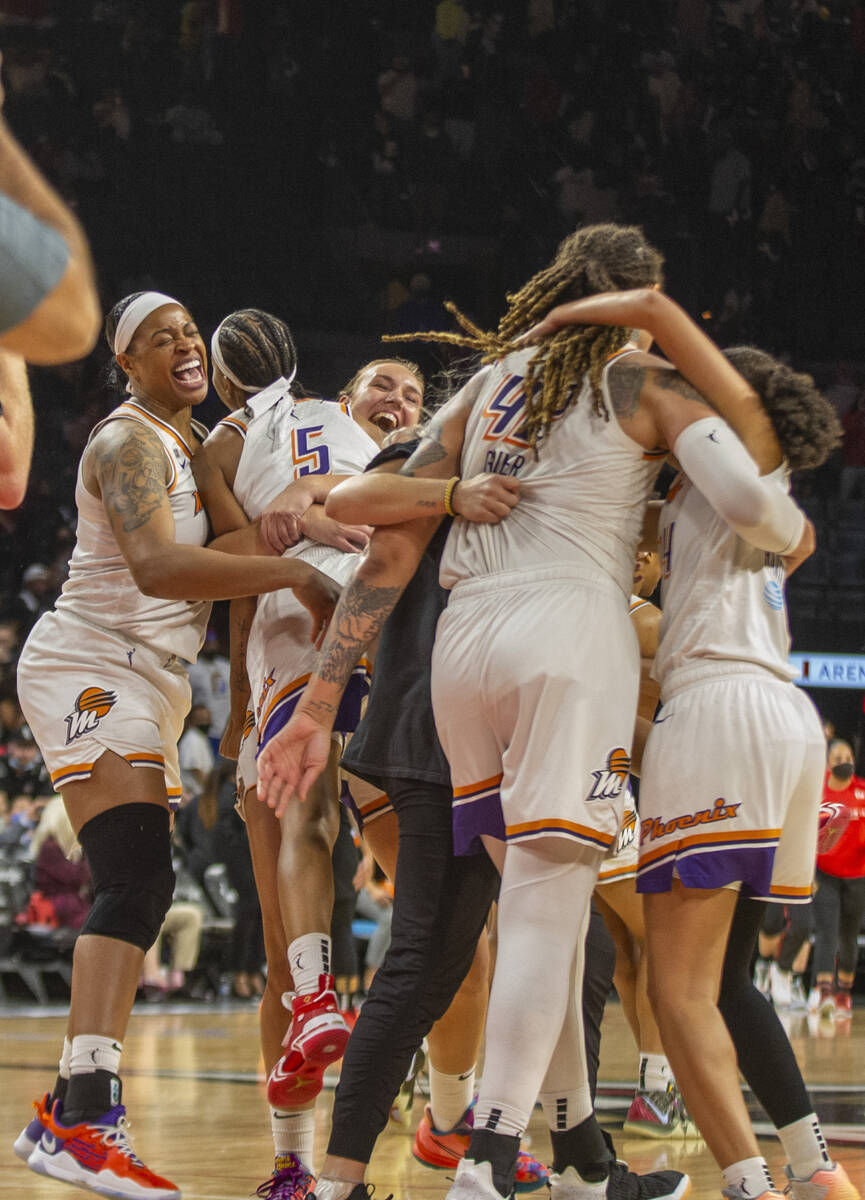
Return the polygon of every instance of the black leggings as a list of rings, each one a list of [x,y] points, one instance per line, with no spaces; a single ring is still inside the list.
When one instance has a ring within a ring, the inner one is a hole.
[[[840,878],[816,870],[817,891],[813,901],[815,936],[813,967],[815,974],[835,974],[837,952],[837,970],[844,973],[855,974],[858,954],[857,938],[865,913],[865,878]]]
[[[768,902],[767,912],[762,925],[762,932],[769,937],[784,934],[777,958],[778,966],[785,971],[792,971],[793,964],[803,944],[810,938],[814,923],[811,903],[787,905],[780,902]]]
[[[808,1115],[814,1110],[793,1051],[775,1010],[756,988],[751,977],[751,962],[767,903],[740,896],[734,911],[723,967],[719,1000],[719,1007],[734,1044],[741,1073],[777,1130]]]
[[[375,977],[350,1039],[342,1065],[334,1102],[328,1154],[367,1163],[389,1115],[390,1107],[424,1036],[446,1011],[470,967],[491,904],[498,892],[499,875],[487,854],[459,858],[453,855],[450,788],[406,779],[385,780],[385,789],[398,816],[399,840],[390,948]]]

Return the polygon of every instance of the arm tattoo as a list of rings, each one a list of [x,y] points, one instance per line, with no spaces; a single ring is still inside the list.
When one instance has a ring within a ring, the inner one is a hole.
[[[402,587],[375,587],[355,578],[342,593],[333,617],[321,655],[318,674],[323,681],[345,686],[363,651],[376,637],[403,591]]]
[[[679,396],[685,399],[694,400],[704,404],[708,403],[705,399],[677,370],[655,370],[652,374],[652,380],[660,389],[674,392]]]
[[[611,367],[607,377],[609,392],[614,412],[618,418],[630,418],[634,416],[639,405],[640,394],[646,379],[646,368],[624,362]]]
[[[125,532],[132,532],[145,524],[161,505],[167,493],[166,476],[166,454],[158,437],[136,423],[119,445],[115,443],[97,451],[96,472],[102,493],[103,504],[112,522],[116,519],[120,521]]]
[[[436,439],[435,434],[428,434],[418,448],[400,469],[400,474],[412,477],[418,469],[438,462],[447,456],[447,449]]]

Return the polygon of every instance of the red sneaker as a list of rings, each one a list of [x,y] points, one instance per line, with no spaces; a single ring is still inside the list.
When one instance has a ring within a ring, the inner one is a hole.
[[[320,975],[319,990],[316,994],[296,995],[292,998],[292,1020],[283,1043],[286,1052],[271,1071],[267,1084],[267,1099],[273,1107],[285,1110],[303,1107],[315,1099],[322,1087],[324,1071],[328,1065],[342,1057],[349,1037],[350,1031],[339,1008],[332,975]]]
[[[103,1195],[128,1200],[180,1200],[180,1191],[173,1183],[157,1175],[144,1165],[134,1152],[129,1136],[124,1107],[119,1105],[112,1109],[98,1122],[84,1122],[71,1126],[62,1125],[60,1104],[55,1104],[53,1111],[42,1110],[40,1116],[44,1126],[42,1137],[28,1159],[28,1166],[37,1173],[82,1187]]]
[[[836,992],[834,996],[835,1010],[835,1016],[843,1018],[852,1016],[852,995],[850,990],[843,989]]]

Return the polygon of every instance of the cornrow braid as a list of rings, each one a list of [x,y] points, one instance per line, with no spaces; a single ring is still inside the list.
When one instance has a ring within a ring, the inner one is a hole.
[[[231,313],[221,323],[219,331],[219,348],[228,369],[245,385],[263,389],[281,376],[290,377],[297,372],[297,351],[289,328],[284,321],[262,310],[250,308]],[[290,391],[299,397],[304,392],[295,378]]]
[[[507,296],[508,307],[495,333],[481,330],[449,301],[445,306],[455,317],[463,332],[420,333],[385,336],[384,341],[428,340],[468,348],[480,354],[482,363],[494,362],[533,343],[521,340],[523,335],[557,304],[604,292],[651,286],[662,283],[663,258],[638,227],[601,224],[578,230],[561,243],[552,262],[527,281],[517,292]],[[627,344],[630,331],[620,327],[575,325],[537,340],[538,349],[528,363],[524,385],[526,412],[524,432],[537,458],[540,444],[555,417],[578,399],[586,375],[597,414],[609,419],[601,388],[604,367],[610,356]]]

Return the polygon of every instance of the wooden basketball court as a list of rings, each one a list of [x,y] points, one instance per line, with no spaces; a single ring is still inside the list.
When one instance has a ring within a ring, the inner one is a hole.
[[[123,1052],[124,1093],[137,1151],[149,1166],[176,1182],[186,1200],[239,1200],[250,1195],[271,1172],[272,1145],[259,1061],[257,1012],[254,1006],[225,1002],[207,1006],[135,1008]],[[54,1082],[65,1019],[61,1008],[0,1008],[0,1196],[39,1200],[74,1195],[81,1190],[34,1175],[13,1155],[12,1142],[29,1119],[31,1101]],[[865,1192],[865,1008],[859,1007],[850,1020],[825,1023],[794,1014],[788,1030],[834,1153],[861,1191]],[[692,1177],[692,1200],[719,1200],[722,1176],[702,1144],[657,1142],[621,1137],[621,1124],[635,1085],[637,1055],[618,1003],[611,1003],[605,1019],[598,1101],[599,1116],[614,1136],[618,1154],[639,1172],[669,1167],[685,1171]],[[418,1094],[408,1128],[392,1124],[381,1137],[368,1175],[380,1200],[392,1192],[396,1200],[437,1200],[448,1191],[447,1173],[430,1170],[412,1159],[412,1131],[423,1110],[423,1097]],[[752,1107],[761,1142],[778,1186],[783,1187],[783,1153],[756,1106]],[[326,1142],[332,1090],[327,1087],[319,1102],[316,1151],[320,1163]],[[549,1141],[539,1108],[530,1126],[531,1148],[543,1161],[549,1161]]]

